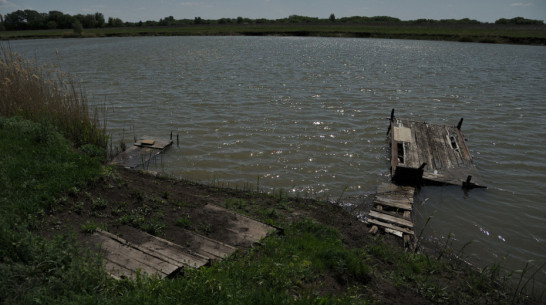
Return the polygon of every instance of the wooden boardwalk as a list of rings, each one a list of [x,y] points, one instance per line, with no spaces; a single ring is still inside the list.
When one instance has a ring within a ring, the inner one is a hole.
[[[226,218],[226,240],[219,241],[181,228],[177,235],[177,240],[184,240],[184,245],[176,244],[170,241],[149,234],[137,229],[126,226],[120,231],[124,232],[120,236],[99,229],[89,237],[89,242],[102,252],[106,271],[113,277],[117,279],[126,278],[133,278],[138,274],[146,274],[152,276],[158,276],[162,278],[175,276],[180,273],[186,268],[198,268],[210,264],[211,261],[224,259],[236,251],[238,247],[247,247],[277,230],[273,227],[221,207],[209,204],[202,208],[209,213],[215,213]]]
[[[154,158],[172,145],[173,141],[164,139],[153,139],[149,137],[142,137],[130,147],[116,156],[110,163],[112,164],[121,166],[127,168],[135,168],[144,167]]]
[[[389,131],[391,142],[391,172],[393,182],[397,184],[412,185],[434,184],[439,185],[460,185],[468,188],[479,187],[484,187],[479,178],[470,153],[466,144],[464,136],[461,131],[462,118],[457,126],[440,125],[397,118],[391,112]]]
[[[415,241],[415,235],[413,229],[413,223],[411,219],[411,213],[414,200],[415,188],[408,186],[399,186],[387,183],[379,186],[375,195],[371,209],[368,214],[366,221],[372,225],[369,233],[376,234],[381,227],[385,232],[390,233],[403,238],[406,245],[411,246]]]

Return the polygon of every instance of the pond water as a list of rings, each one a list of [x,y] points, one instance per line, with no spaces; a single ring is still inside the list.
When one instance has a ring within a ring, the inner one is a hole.
[[[216,181],[234,186],[258,185],[267,190],[284,189],[301,196],[338,198],[343,194],[345,201],[357,203],[373,192],[377,185],[390,179],[386,135],[390,110],[395,107],[398,117],[454,125],[463,117],[463,130],[476,165],[488,190],[475,189],[465,194],[459,187],[425,187],[420,190],[413,215],[417,232],[424,228],[423,239],[445,243],[448,238],[455,250],[472,241],[463,251],[472,263],[482,266],[500,262],[507,270],[522,269],[530,259],[534,270],[546,261],[546,211],[544,197],[546,193],[546,101],[546,47],[401,40],[328,38],[254,37],[140,37],[130,38],[68,39],[13,41],[9,47],[43,63],[55,63],[60,69],[78,76],[92,101],[108,107],[108,129],[115,142],[123,137],[129,144],[134,136],[168,137],[171,131],[180,136],[180,145],[168,151],[162,163],[165,170],[176,176],[204,182]],[[541,269],[536,276],[536,285],[543,287],[546,282],[546,271]]]

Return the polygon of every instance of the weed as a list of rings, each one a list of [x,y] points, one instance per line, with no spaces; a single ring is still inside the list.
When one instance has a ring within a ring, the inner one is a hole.
[[[0,115],[9,117],[18,116],[35,121],[45,121],[54,125],[71,141],[78,147],[82,147],[86,144],[94,145],[97,149],[92,149],[84,146],[83,151],[92,151],[94,155],[104,155],[107,142],[107,137],[105,131],[105,121],[101,123],[96,110],[92,119],[89,112],[87,98],[74,78],[60,71],[43,66],[39,66],[35,61],[26,59],[4,47],[0,47],[0,79],[4,80],[0,84]],[[37,139],[45,140],[44,136],[50,133],[44,132]]]
[[[92,210],[95,211],[104,210],[108,205],[108,201],[105,199],[98,197],[92,201]]]
[[[177,218],[176,225],[185,228],[191,228],[192,225],[191,220],[189,215],[187,215],[182,217],[178,219]]]
[[[86,221],[81,227],[81,231],[85,233],[91,233],[95,232],[98,227],[99,226],[95,223],[91,221]]]

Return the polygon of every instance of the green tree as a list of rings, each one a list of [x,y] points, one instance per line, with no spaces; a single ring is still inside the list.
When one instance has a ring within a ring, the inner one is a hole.
[[[332,13],[329,18],[330,22],[335,22],[336,20],[336,18],[334,14]]]
[[[74,33],[79,34],[81,34],[83,31],[83,27],[80,21],[77,18],[72,25],[72,26]]]

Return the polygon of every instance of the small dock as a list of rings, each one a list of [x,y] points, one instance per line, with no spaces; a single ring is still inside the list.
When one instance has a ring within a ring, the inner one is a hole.
[[[455,126],[442,125],[408,120],[394,117],[394,108],[391,113],[389,130],[391,151],[391,171],[393,183],[403,185],[459,185],[466,188],[485,187],[481,181],[473,162],[472,157],[466,144],[464,136],[461,130],[463,119]]]
[[[222,225],[225,229],[222,240],[216,240],[189,230],[180,228],[176,235],[177,243],[151,235],[140,230],[127,226],[120,227],[111,232],[98,229],[89,237],[90,244],[103,254],[106,271],[115,279],[130,278],[135,278],[137,274],[170,278],[182,273],[187,268],[198,268],[208,265],[213,261],[220,260],[228,257],[240,247],[247,248],[278,229],[274,227],[215,205],[209,204],[203,207],[203,212],[216,218],[224,220]]]
[[[387,134],[390,138],[391,158],[391,175],[393,184],[383,184],[378,187],[370,210],[364,220],[371,226],[370,233],[376,234],[380,229],[403,238],[405,246],[414,247],[416,242],[411,215],[415,193],[415,188],[424,185],[461,185],[464,189],[485,188],[478,175],[461,129],[463,121],[462,117],[456,126],[450,126],[420,122],[395,117],[393,108],[390,118],[390,123]]]
[[[172,145],[173,141],[165,139],[154,139],[150,137],[142,137],[130,147],[116,156],[110,163],[112,164],[121,166],[127,168],[145,168],[149,162]]]

